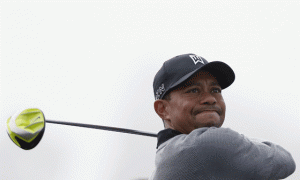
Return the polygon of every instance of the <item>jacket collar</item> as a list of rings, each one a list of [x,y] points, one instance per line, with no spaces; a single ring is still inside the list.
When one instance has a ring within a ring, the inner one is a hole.
[[[174,137],[180,134],[182,134],[182,133],[176,130],[170,129],[165,129],[161,131],[158,134],[158,141],[156,149],[157,148],[161,145],[161,144]]]

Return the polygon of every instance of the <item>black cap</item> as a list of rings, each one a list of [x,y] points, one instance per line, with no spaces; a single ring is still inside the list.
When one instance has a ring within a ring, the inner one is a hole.
[[[157,73],[154,78],[153,86],[155,99],[162,99],[166,93],[167,93],[172,89],[176,87],[200,71],[207,71],[211,73],[217,80],[222,89],[225,89],[233,83],[235,79],[235,75],[233,70],[226,63],[218,61],[208,62],[207,60],[200,56],[191,53],[187,54],[179,55],[168,60],[164,62],[163,66],[161,68]]]

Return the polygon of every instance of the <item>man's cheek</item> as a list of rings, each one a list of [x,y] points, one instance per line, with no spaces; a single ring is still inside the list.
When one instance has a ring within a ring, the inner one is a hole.
[[[222,110],[222,115],[225,116],[226,109],[226,105],[224,100],[220,102],[222,104],[220,105]]]

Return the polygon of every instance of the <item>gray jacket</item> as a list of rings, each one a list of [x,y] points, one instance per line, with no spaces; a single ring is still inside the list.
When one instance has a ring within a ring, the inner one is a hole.
[[[200,179],[207,180],[223,180],[228,179],[232,180],[236,179],[241,180],[274,180],[286,178],[294,172],[296,166],[291,154],[280,146],[270,142],[248,138],[228,128],[205,127],[197,129],[188,134],[183,134],[175,130],[167,129],[159,132],[158,137],[158,144],[155,162],[156,168],[149,180],[196,180]]]

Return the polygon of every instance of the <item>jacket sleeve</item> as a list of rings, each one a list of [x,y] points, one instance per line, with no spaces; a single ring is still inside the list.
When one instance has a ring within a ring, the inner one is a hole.
[[[195,141],[206,155],[208,157],[222,157],[222,161],[220,158],[210,158],[211,161],[215,161],[213,166],[227,166],[233,172],[242,172],[252,179],[282,179],[287,177],[292,174],[295,170],[296,165],[290,153],[280,146],[270,142],[256,139],[251,139],[228,128],[210,128],[198,135],[197,130],[190,133],[190,138],[195,140]]]

